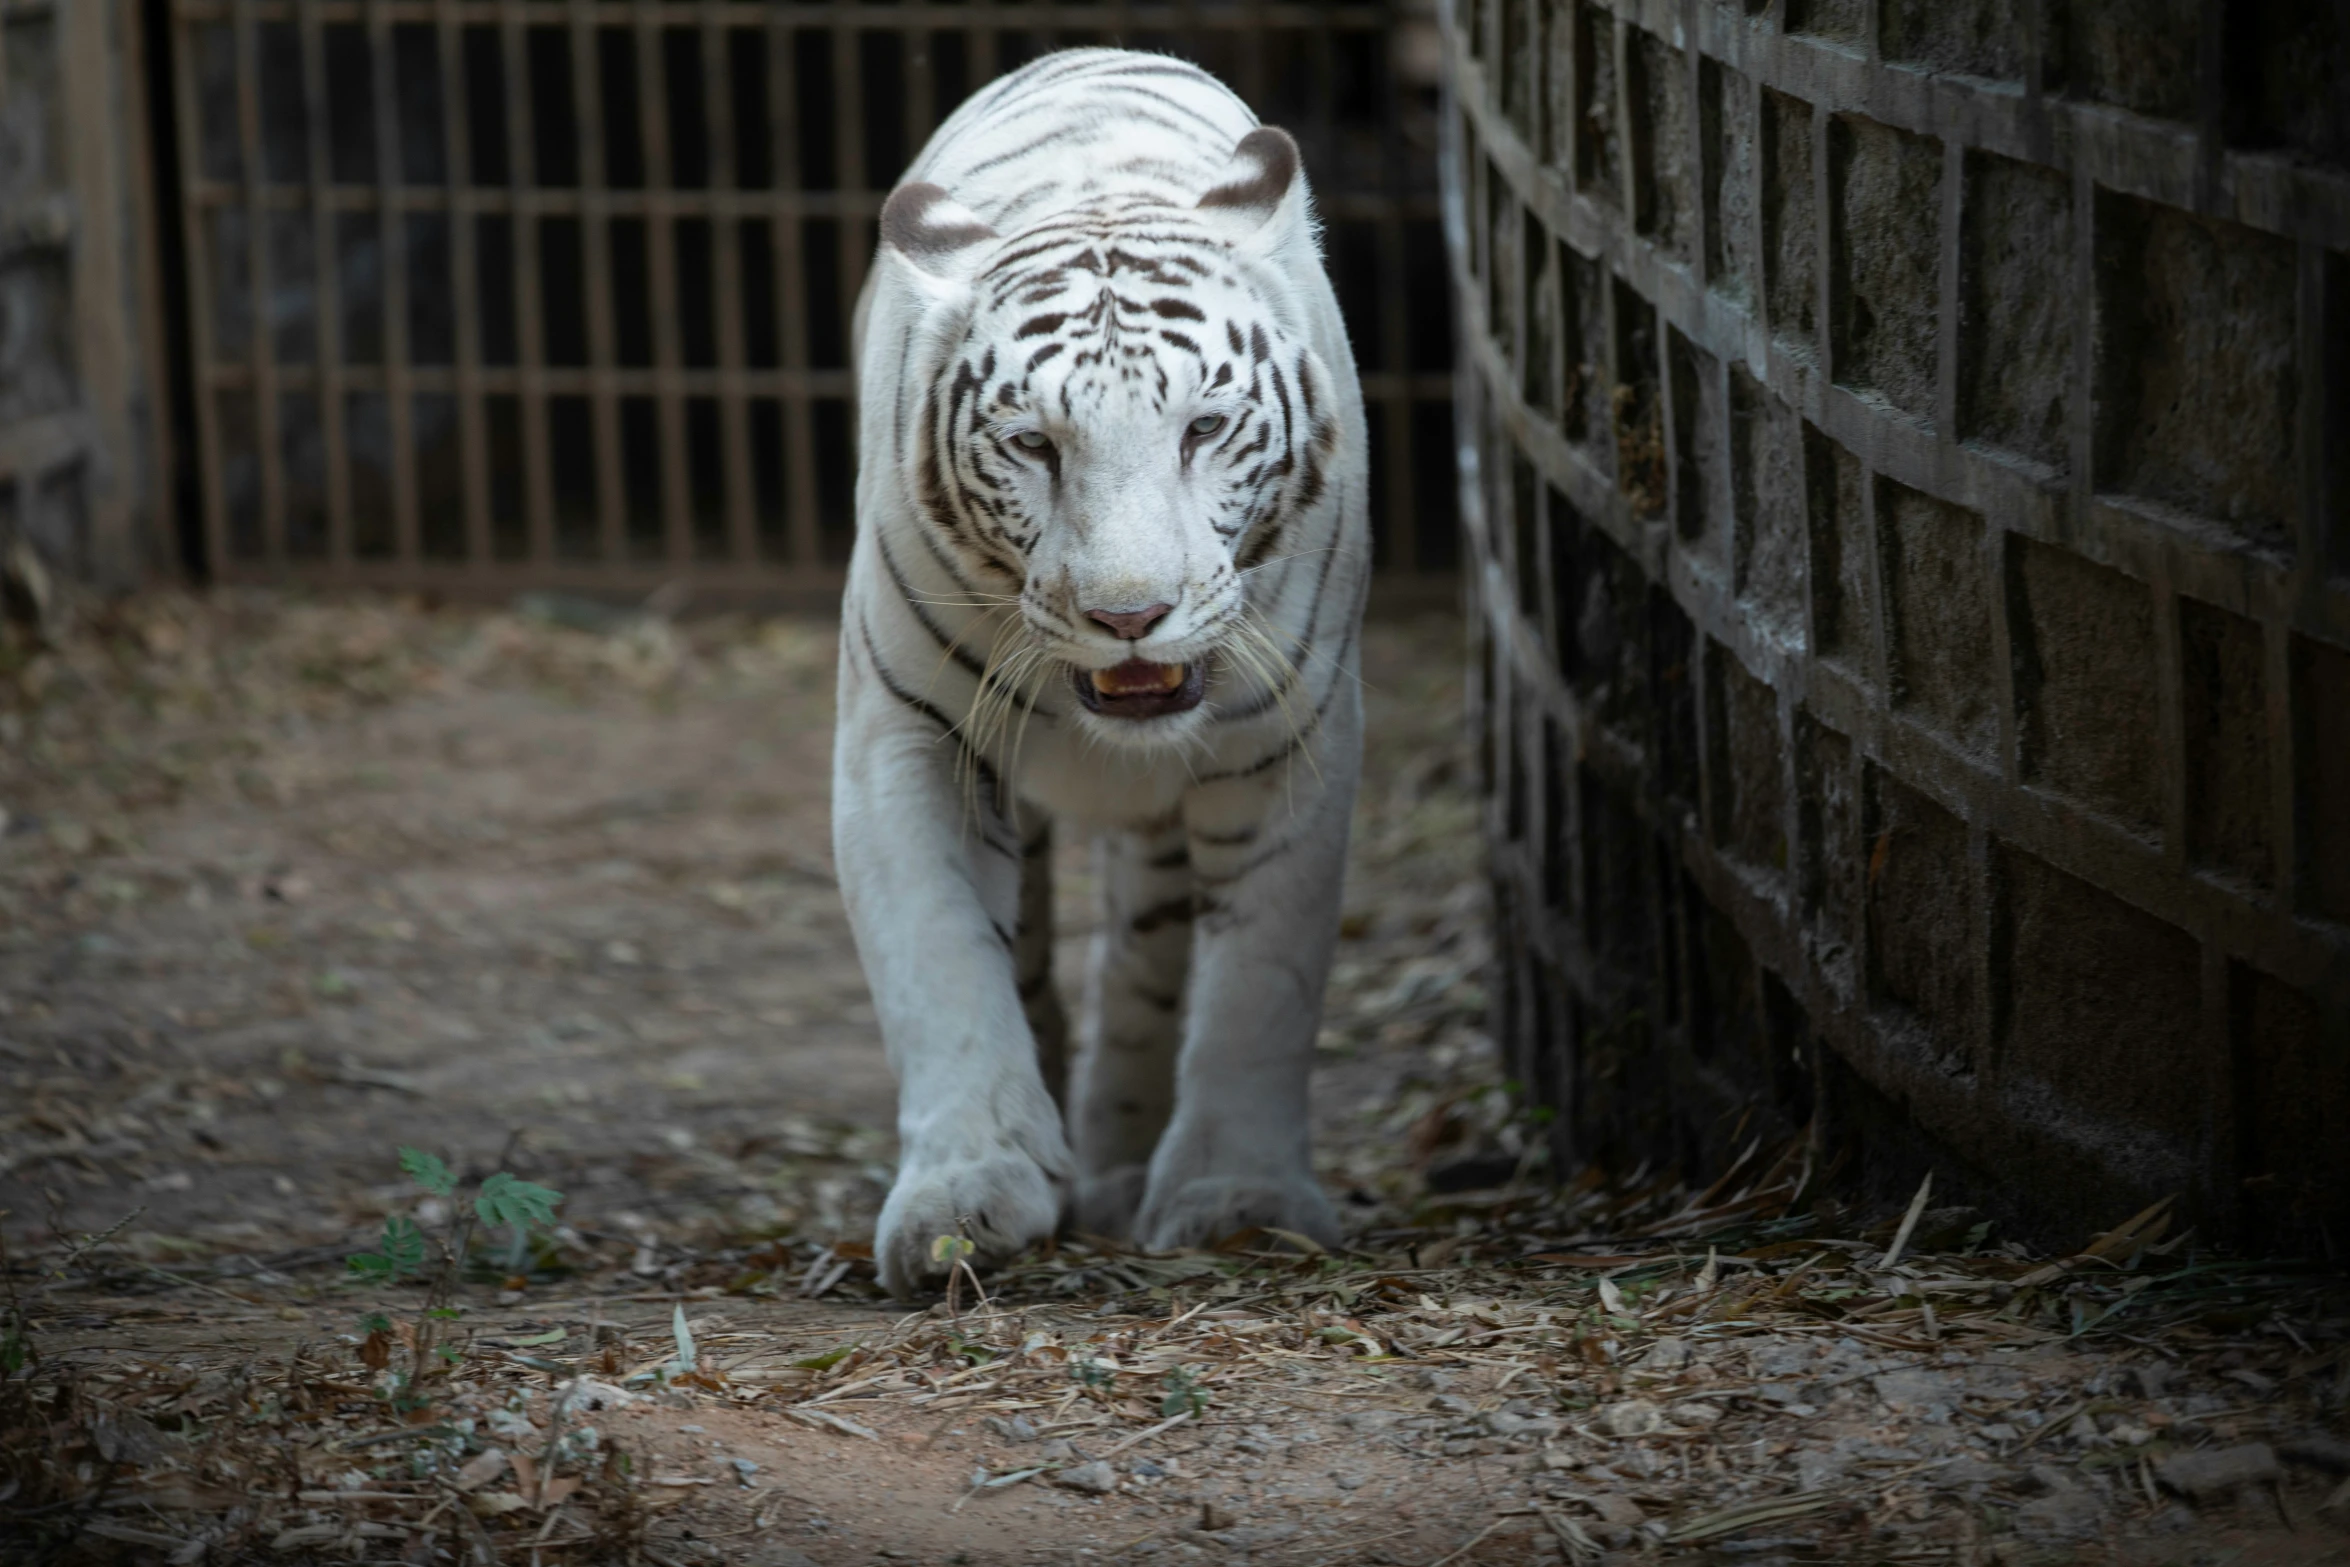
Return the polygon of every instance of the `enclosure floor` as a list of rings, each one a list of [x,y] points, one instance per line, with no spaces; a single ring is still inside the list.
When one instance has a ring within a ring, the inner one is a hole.
[[[0,745],[0,1213],[41,1376],[74,1378],[87,1399],[180,1380],[185,1411],[275,1376],[287,1392],[234,1410],[310,1408],[300,1386],[366,1392],[362,1318],[413,1313],[416,1297],[346,1282],[342,1259],[415,1202],[394,1164],[399,1145],[431,1147],[474,1176],[502,1165],[563,1192],[561,1245],[518,1260],[516,1286],[468,1285],[459,1332],[480,1375],[448,1409],[512,1408],[545,1440],[552,1375],[531,1361],[616,1344],[609,1375],[662,1361],[680,1302],[728,1385],[651,1391],[597,1416],[601,1441],[630,1454],[647,1560],[780,1563],[1212,1560],[1268,1563],[1728,1559],[2307,1563],[2344,1560],[2344,1500],[2316,1459],[2236,1493],[2185,1497],[2127,1450],[2165,1431],[2173,1448],[2298,1440],[2343,1420],[2341,1345],[2261,1328],[2161,1345],[2024,1330],[1915,1344],[1820,1314],[1686,1335],[1672,1376],[1629,1363],[1672,1330],[1638,1313],[1592,1340],[1590,1275],[1438,1277],[1480,1230],[1478,1199],[1431,1197],[1425,1174],[1521,1155],[1520,1124],[1480,1031],[1485,946],[1478,813],[1460,753],[1457,623],[1376,624],[1365,642],[1372,748],[1315,1104],[1325,1177],[1361,1228],[1420,1225],[1385,1303],[1423,1322],[1453,1311],[1484,1341],[1366,1357],[1371,1298],[1274,1322],[1280,1346],[1199,1362],[1208,1397],[1193,1417],[1118,1450],[1107,1496],[1049,1483],[1057,1472],[1163,1422],[1157,1382],[1098,1397],[1063,1367],[1029,1404],[928,1407],[924,1375],[816,1406],[808,1356],[912,1344],[948,1371],[962,1340],[1150,1338],[1225,1267],[1257,1267],[1280,1297],[1287,1264],[1258,1257],[1140,1276],[1040,1261],[991,1317],[907,1319],[858,1262],[894,1156],[891,1083],[829,868],[830,627],[811,623],[608,621],[557,603],[537,617],[255,597],[138,599],[46,652],[10,651]],[[375,1534],[317,1491],[404,1485],[310,1432],[282,1460],[177,1457],[150,1396],[119,1487],[71,1549],[141,1561],[203,1536],[219,1561],[261,1556],[473,1561],[474,1535],[388,1507]],[[497,1520],[503,1560],[589,1559],[583,1499],[568,1515]],[[1062,979],[1071,996],[1091,909],[1082,846],[1061,845]],[[1673,1540],[1712,1509],[1779,1495],[1817,1498],[1775,1525]],[[1216,1317],[1236,1343],[1265,1294],[1231,1282]],[[1608,1410],[1631,1397],[1683,1414],[1616,1436]],[[1032,1405],[1041,1440],[1004,1422]]]

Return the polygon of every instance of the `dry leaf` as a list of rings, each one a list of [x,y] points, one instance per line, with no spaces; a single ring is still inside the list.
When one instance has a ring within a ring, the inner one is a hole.
[[[524,1497],[512,1491],[473,1494],[466,1499],[467,1508],[480,1518],[494,1518],[525,1509],[530,1505]]]
[[[458,1470],[454,1483],[459,1492],[473,1492],[500,1477],[509,1466],[508,1454],[500,1448],[491,1446],[469,1460]]]

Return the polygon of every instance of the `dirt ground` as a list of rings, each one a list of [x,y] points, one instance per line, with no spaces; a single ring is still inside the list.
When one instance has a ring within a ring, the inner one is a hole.
[[[1211,1253],[1140,1257],[1068,1242],[923,1310],[881,1296],[865,1250],[893,1158],[892,1088],[828,865],[831,627],[815,621],[666,620],[541,599],[498,614],[387,601],[159,595],[94,612],[70,635],[0,644],[0,1223],[8,1249],[8,1338],[0,1343],[0,1561],[1218,1562],[1845,1561],[2295,1563],[2350,1560],[2350,1384],[2342,1294],[2311,1271],[2216,1257],[2151,1211],[2053,1261],[2005,1244],[1962,1210],[1848,1211],[1811,1189],[1799,1149],[1756,1150],[1704,1193],[1658,1171],[1551,1173],[1481,1030],[1484,941],[1476,814],[1460,744],[1456,621],[1380,621],[1365,639],[1371,751],[1316,1093],[1322,1168],[1353,1229],[1342,1253],[1301,1257],[1258,1235]],[[444,1317],[415,1285],[356,1281],[345,1264],[399,1218],[446,1235],[454,1208],[401,1175],[402,1145],[442,1155],[465,1186],[501,1169],[563,1193],[551,1231],[484,1234]],[[1073,1000],[1090,905],[1083,845],[1061,845],[1061,979]]]

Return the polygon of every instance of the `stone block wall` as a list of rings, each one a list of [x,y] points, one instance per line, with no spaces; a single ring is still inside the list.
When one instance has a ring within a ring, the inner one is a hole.
[[[1448,222],[1463,338],[1460,399],[1475,691],[1502,939],[1496,1022],[1568,1159],[1652,1160],[1706,1175],[1758,1138],[1781,1138],[1903,1196],[1925,1170],[2029,1232],[2068,1242],[2174,1192],[2203,1231],[2259,1246],[2350,1247],[2350,109],[2350,39],[2330,7],[2253,0],[1455,0],[1449,15]]]

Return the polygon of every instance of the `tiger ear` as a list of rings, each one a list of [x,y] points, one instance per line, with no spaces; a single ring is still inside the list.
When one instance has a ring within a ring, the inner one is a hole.
[[[1239,234],[1253,234],[1282,212],[1299,186],[1300,155],[1293,139],[1282,129],[1262,125],[1241,138],[1214,186],[1198,199],[1197,209]]]
[[[955,202],[940,186],[923,181],[900,185],[885,202],[879,223],[882,240],[919,270],[941,280],[959,280],[977,258],[979,246],[999,236],[972,211]]]

